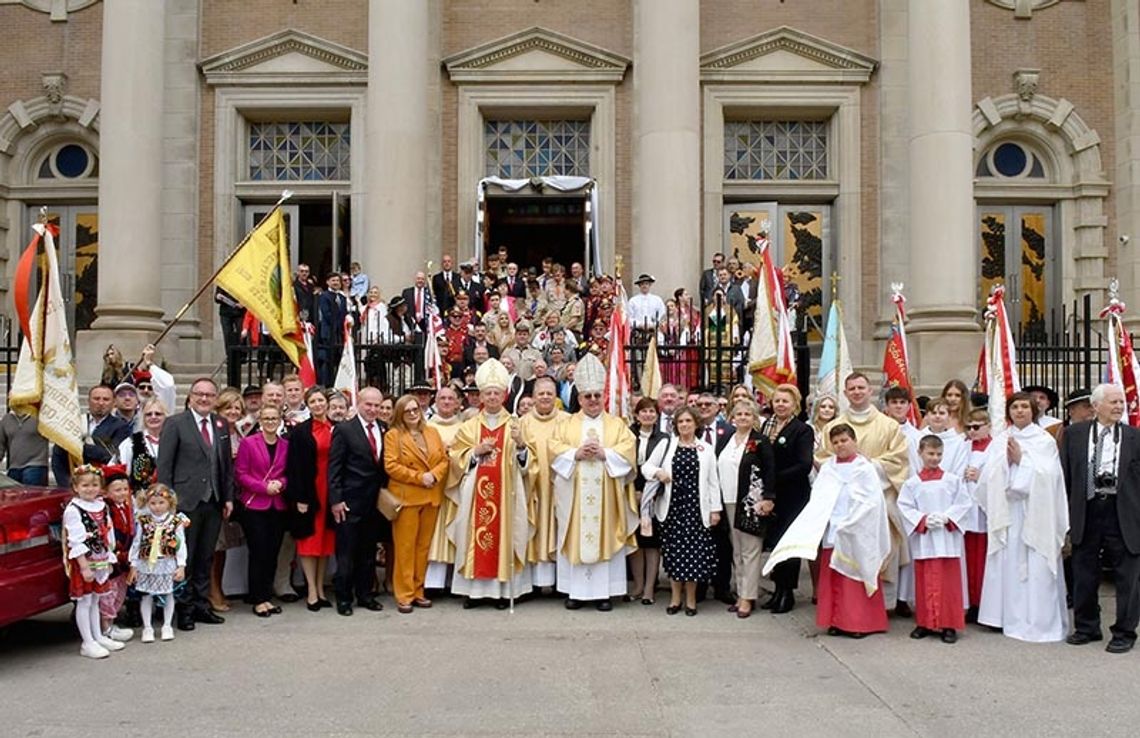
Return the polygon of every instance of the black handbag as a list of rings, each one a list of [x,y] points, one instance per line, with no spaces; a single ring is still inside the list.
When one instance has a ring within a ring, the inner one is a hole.
[[[755,505],[762,499],[763,491],[763,481],[757,468],[753,466],[750,472],[750,479],[749,490],[737,504],[735,512],[734,527],[741,532],[762,538],[766,535],[767,530],[773,519],[773,515],[761,515],[755,512]]]

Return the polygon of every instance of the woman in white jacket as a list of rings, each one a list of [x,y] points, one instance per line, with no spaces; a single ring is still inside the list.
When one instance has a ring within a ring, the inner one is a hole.
[[[671,580],[671,600],[666,612],[672,616],[681,610],[683,590],[686,616],[697,615],[696,600],[697,581],[710,581],[716,569],[716,549],[711,530],[719,521],[722,509],[715,451],[714,447],[696,438],[697,418],[693,410],[684,407],[673,414],[674,435],[668,444],[659,444],[641,468],[647,483],[646,495],[654,499],[656,517],[662,524],[661,532],[664,567]]]

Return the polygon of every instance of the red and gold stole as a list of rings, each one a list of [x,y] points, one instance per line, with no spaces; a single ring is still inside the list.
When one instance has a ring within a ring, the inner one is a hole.
[[[499,572],[499,556],[501,521],[503,501],[503,474],[502,467],[508,422],[493,430],[481,425],[479,441],[491,443],[495,449],[478,463],[476,471],[473,519],[474,535],[473,579],[497,579]]]

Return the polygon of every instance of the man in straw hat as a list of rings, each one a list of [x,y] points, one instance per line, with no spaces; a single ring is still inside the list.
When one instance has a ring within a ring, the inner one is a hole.
[[[604,412],[605,368],[595,356],[588,354],[576,366],[574,378],[581,410],[560,424],[549,443],[554,479],[556,517],[558,530],[557,551],[557,590],[568,595],[567,609],[579,609],[584,601],[596,601],[599,612],[612,610],[611,597],[627,594],[625,555],[636,548],[634,532],[638,526],[638,499],[632,483],[636,458],[636,440],[624,420]]]
[[[451,476],[462,477],[456,518],[448,530],[448,537],[455,545],[455,567],[452,592],[466,597],[464,608],[475,607],[480,599],[493,599],[500,608],[506,608],[508,598],[530,593],[533,587],[531,569],[526,563],[527,546],[532,533],[527,514],[527,502],[523,474],[530,457],[520,429],[504,406],[510,375],[498,359],[487,359],[476,372],[476,384],[480,394],[481,410],[461,425],[450,448]]]

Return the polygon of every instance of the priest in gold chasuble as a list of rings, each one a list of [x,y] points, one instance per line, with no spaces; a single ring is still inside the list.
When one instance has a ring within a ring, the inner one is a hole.
[[[533,582],[536,587],[553,587],[556,582],[557,527],[554,511],[553,473],[549,448],[549,443],[561,422],[570,416],[556,407],[557,386],[551,377],[536,378],[533,393],[535,405],[531,411],[520,418],[523,438],[534,455],[527,467],[527,475],[529,516],[534,529],[534,535],[529,543],[527,560],[533,567]]]
[[[576,365],[575,380],[581,411],[560,423],[549,443],[553,469],[557,526],[557,590],[568,595],[567,608],[578,609],[584,601],[595,601],[598,611],[612,610],[611,598],[627,593],[625,556],[636,548],[635,530],[638,526],[638,499],[632,483],[635,473],[636,441],[625,420],[604,412],[605,369],[596,357],[589,353]]]
[[[455,569],[451,592],[468,597],[465,606],[472,606],[479,599],[495,599],[505,607],[507,598],[530,593],[533,587],[530,567],[526,563],[527,546],[533,531],[528,521],[526,488],[523,477],[530,455],[517,422],[503,406],[509,382],[508,372],[498,360],[490,359],[481,365],[475,377],[483,406],[478,414],[463,422],[456,434],[450,450],[451,474],[462,477],[455,520],[448,528],[448,535],[455,545]]]
[[[459,487],[462,477],[449,474],[444,491],[444,495],[428,555],[428,564],[424,586],[429,589],[444,589],[450,586],[452,565],[455,559],[455,548],[447,536],[447,528],[455,519],[459,496]],[[460,398],[452,387],[444,386],[436,393],[436,412],[427,422],[438,431],[445,447],[449,451],[462,423]]]

